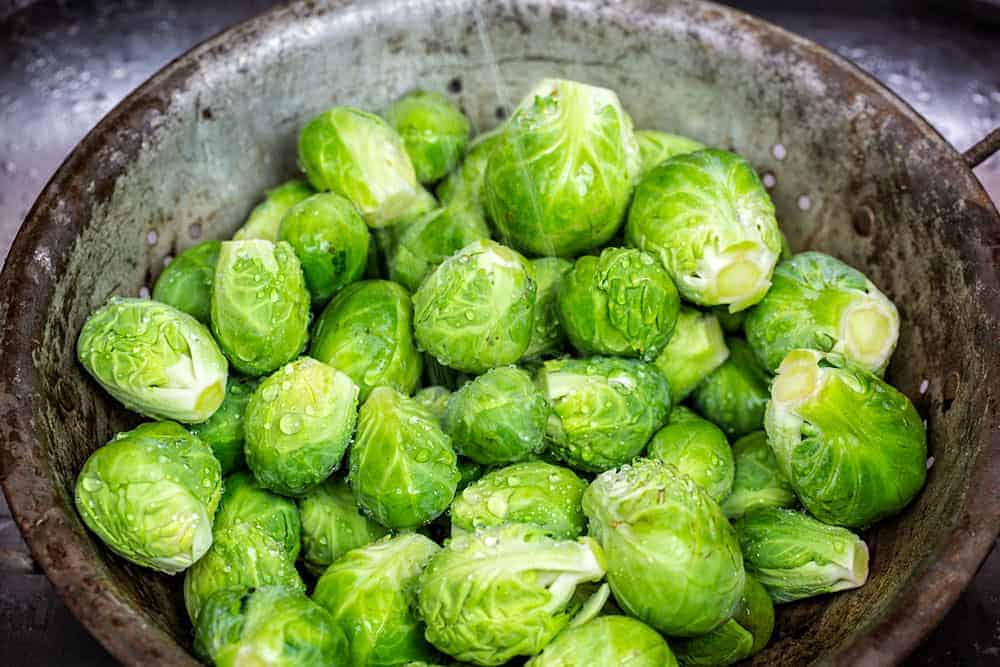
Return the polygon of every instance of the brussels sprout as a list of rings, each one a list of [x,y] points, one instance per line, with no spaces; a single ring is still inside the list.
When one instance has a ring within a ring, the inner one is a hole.
[[[433,207],[433,198],[418,184],[415,172],[402,140],[392,127],[376,115],[348,107],[335,107],[313,118],[301,130],[298,141],[299,162],[313,187],[321,191],[332,191],[352,201],[371,228],[388,226]]]
[[[284,216],[292,207],[316,192],[308,183],[298,179],[293,179],[267,191],[264,201],[259,204],[253,209],[245,223],[233,236],[233,240],[237,241],[252,240],[264,240],[274,242],[278,240],[279,227]]]
[[[112,550],[134,563],[170,574],[182,571],[200,558],[212,545],[212,520],[222,492],[220,467],[207,446],[175,422],[144,423],[131,431],[120,433],[111,441],[90,455],[78,476],[75,489],[76,506],[85,524]]]
[[[207,326],[210,321],[210,307],[212,286],[217,262],[221,246],[220,241],[205,241],[180,253],[166,266],[154,285],[152,296],[154,300],[170,305],[190,315]]]
[[[626,463],[640,453],[654,433],[662,426],[670,411],[671,399],[668,383],[653,365],[636,360],[607,357],[595,357],[587,359],[566,359],[547,361],[538,373],[537,382],[553,411],[548,420],[546,438],[554,455],[577,469],[593,472],[600,472]]]
[[[455,500],[451,508],[453,535],[508,523],[522,523],[538,526],[554,538],[571,539],[581,536],[585,526],[585,520],[581,507],[581,498],[588,485],[571,470],[540,461],[512,465],[490,472],[466,488]]]
[[[702,665],[709,667],[734,664],[750,657],[763,649],[770,639],[773,630],[775,617],[773,604],[766,589],[748,574],[744,591],[734,617],[708,634],[678,641],[673,646],[682,665]]]
[[[303,558],[306,568],[317,576],[323,573],[328,566],[350,550],[370,544],[386,534],[387,529],[360,513],[350,489],[345,481],[330,478],[299,499],[298,505],[301,518]]]
[[[866,544],[856,535],[844,528],[827,525],[803,513],[792,510],[772,507],[750,511],[735,523],[747,569],[767,590],[774,602],[781,603],[859,587],[865,583],[868,575],[868,550]]]
[[[328,612],[300,592],[275,586],[270,586],[252,590],[230,589],[217,592],[206,601],[195,630],[195,652],[218,667],[234,667],[251,664],[278,667],[326,667],[346,664],[349,652],[347,639]]]
[[[794,490],[779,468],[778,463],[763,431],[754,431],[733,443],[732,450],[735,466],[735,475],[731,493],[719,504],[728,518],[732,519],[737,518],[750,511],[762,507],[793,507],[798,502]]]
[[[258,240],[223,242],[213,286],[211,314],[212,330],[223,351],[237,370],[248,375],[257,376],[269,373],[298,356],[305,346],[308,332],[310,302],[299,262],[292,247],[284,242],[274,243]]]
[[[156,419],[174,419],[188,423],[204,422],[217,410],[224,399],[227,379],[227,362],[208,330],[194,318],[168,305],[141,299],[113,298],[104,306],[90,315],[84,325],[77,341],[77,354],[81,363],[103,388],[128,409]]]
[[[460,480],[457,487],[459,493],[469,485],[482,477],[488,469],[484,466],[472,460],[462,457],[458,457],[457,461],[457,465],[460,475]]]
[[[429,522],[442,513],[452,503],[460,477],[455,456],[449,437],[443,432],[432,414],[414,400],[386,387],[379,387],[374,390],[361,408],[358,419],[357,438],[350,452],[350,484],[359,505],[382,525],[396,529],[416,528]]]
[[[460,167],[454,171],[438,186],[436,193],[442,204],[462,203],[469,206],[481,215],[486,216],[485,207],[482,198],[482,192],[488,160],[499,141],[503,129],[502,126],[489,132],[479,135],[471,142]]]
[[[647,361],[654,360],[670,339],[677,321],[680,305],[679,296],[670,277],[659,265],[653,256],[635,249],[605,248],[598,257],[584,256],[577,260],[572,271],[565,278],[558,297],[559,319],[571,343],[582,355],[601,354],[641,358]]]
[[[245,452],[248,466],[264,487],[280,494],[295,496],[304,494],[338,468],[352,436],[357,416],[358,389],[348,376],[332,367],[308,357],[303,357],[279,370],[263,381],[250,399],[245,416],[246,444]]]
[[[245,524],[272,538],[281,545],[289,560],[294,561],[298,556],[300,548],[301,524],[298,510],[294,502],[265,490],[249,473],[239,472],[228,477],[224,484],[224,491],[219,509],[215,517],[213,528],[215,532],[220,533],[239,524]]]
[[[523,359],[534,359],[558,354],[561,350],[565,337],[558,315],[559,292],[567,274],[574,267],[571,262],[562,258],[547,257],[531,260],[536,279],[536,300],[533,317],[534,323],[529,344],[523,355]]]
[[[427,625],[426,638],[440,650],[459,659],[481,665],[499,665],[519,655],[528,656],[537,654],[568,624],[577,610],[574,594],[578,584],[600,580],[604,574],[604,554],[590,537],[571,542],[550,538],[541,528],[519,524],[511,524],[453,538],[432,560],[420,577],[418,589],[419,612]]]
[[[873,374],[846,362],[841,356],[809,350],[795,350],[786,357],[773,384],[765,422],[769,443],[782,470],[804,506],[813,516],[826,523],[860,528],[898,512],[910,502],[923,486],[926,475],[926,434],[919,415],[907,397]]]
[[[759,364],[744,340],[728,337],[726,341],[730,356],[693,391],[693,404],[697,411],[724,431],[729,437],[736,438],[763,427],[765,409],[769,398],[769,376]]]
[[[484,186],[485,203],[490,217],[504,239],[520,250],[534,255],[571,257],[601,246],[610,240],[621,227],[632,189],[640,175],[640,156],[630,120],[613,91],[565,80],[546,79],[539,83],[521,102],[506,125],[487,163]]]
[[[600,474],[583,495],[582,507],[589,520],[589,531],[606,550],[608,566],[608,581],[616,600],[625,611],[670,636],[694,636],[712,631],[731,617],[737,606],[744,587],[745,573],[737,538],[718,506],[699,486],[671,466],[655,460],[637,459],[634,464]]]
[[[683,401],[699,383],[725,362],[729,355],[729,351],[724,340],[717,317],[711,314],[703,313],[693,308],[682,306],[672,335],[667,345],[655,360],[656,366],[668,380],[674,401]]]
[[[531,376],[525,371],[512,366],[491,369],[451,395],[445,414],[444,427],[458,453],[479,463],[487,465],[511,463],[524,460],[543,449],[546,426],[550,411],[545,399],[534,385]]]
[[[672,157],[702,150],[706,148],[703,144],[695,140],[682,136],[654,130],[640,130],[635,132],[635,137],[638,145],[641,161],[641,172],[643,176],[651,171],[655,167]]]
[[[222,403],[209,419],[201,423],[189,426],[188,430],[209,446],[220,463],[224,475],[244,466],[245,461],[244,456],[244,417],[246,406],[258,383],[257,379],[246,379],[229,376],[224,399]]]
[[[330,566],[319,580],[313,595],[314,601],[326,608],[348,636],[351,654],[349,664],[358,667],[369,665],[404,665],[411,661],[431,660],[435,653],[424,639],[423,625],[411,608],[419,575],[427,563],[441,549],[433,542],[420,534],[401,534],[348,552]]]
[[[628,244],[656,255],[671,276],[684,299],[704,306],[727,305],[732,313],[741,311],[760,301],[769,288],[771,277],[781,249],[781,239],[772,202],[753,168],[740,156],[725,151],[710,149],[670,158],[648,173],[636,189],[626,226]]]
[[[345,286],[360,279],[366,269],[370,243],[368,229],[350,201],[334,193],[322,193],[311,196],[291,208],[280,223],[278,239],[289,243],[299,259],[313,306],[321,306]]]
[[[720,503],[731,491],[735,472],[733,454],[725,435],[719,428],[682,406],[676,406],[670,414],[668,424],[656,433],[649,444],[648,457],[670,464],[704,489],[713,500]]]
[[[469,206],[456,203],[426,213],[409,222],[400,223],[395,241],[387,251],[387,264],[390,278],[412,291],[417,289],[429,273],[454,253],[474,242],[490,239],[490,231],[481,215]]]
[[[409,93],[394,103],[384,114],[387,121],[401,136],[407,153],[413,165],[418,182],[426,184],[437,181],[450,172],[458,163],[468,142],[471,128],[468,120],[462,112],[442,94],[418,90]]]
[[[745,324],[747,340],[760,362],[770,370],[775,371],[792,349],[803,348],[841,354],[848,360],[880,375],[887,365],[899,337],[899,317],[895,306],[860,272],[834,258],[819,252],[805,252],[779,264],[776,268],[771,289],[762,302],[750,312]]]
[[[184,601],[191,622],[197,624],[200,612],[207,600],[217,592],[228,589],[247,589],[270,585],[281,586],[294,591],[305,592],[305,586],[284,546],[276,540],[246,523],[236,523],[228,529],[214,532],[212,546],[205,555],[186,571],[184,583]]]
[[[422,388],[414,394],[414,400],[431,413],[438,422],[443,425],[444,417],[448,402],[453,392],[444,387],[435,385]]]
[[[310,351],[311,356],[335,367],[348,375],[359,386],[361,401],[365,400],[375,386],[388,386],[406,394],[412,393],[418,384],[422,368],[422,357],[416,350],[412,328],[412,304],[409,294],[397,284],[382,279],[354,283],[343,290],[325,308],[314,329]]]
[[[610,615],[596,618],[584,624],[570,628],[562,632],[537,656],[527,662],[525,667],[577,667],[584,665],[595,667],[676,667],[678,663],[666,641],[650,627],[633,618],[619,615]]]
[[[525,259],[513,250],[491,241],[479,241],[467,246],[446,260],[425,279],[413,297],[415,333],[419,345],[444,365],[463,372],[479,373],[494,367],[514,363],[523,356],[532,336],[536,286],[533,269]]]

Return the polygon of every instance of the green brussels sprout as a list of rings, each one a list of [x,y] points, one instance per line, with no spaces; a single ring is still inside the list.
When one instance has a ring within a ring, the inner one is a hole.
[[[452,534],[461,534],[507,523],[522,523],[537,526],[553,537],[561,539],[574,539],[583,533],[586,523],[581,507],[582,496],[588,485],[571,470],[540,461],[534,461],[512,465],[490,472],[467,487],[455,500],[451,508]]]
[[[443,425],[445,413],[452,392],[444,387],[435,385],[422,388],[414,394],[414,400],[431,413],[438,422]]]
[[[669,384],[653,365],[636,360],[607,357],[595,357],[586,359],[559,359],[545,362],[537,376],[537,383],[552,409],[547,426],[546,440],[553,455],[577,469],[592,472],[601,472],[628,462],[640,453],[654,433],[663,425],[672,406]]]
[[[842,354],[847,360],[880,375],[885,369],[899,337],[899,317],[895,306],[865,275],[834,258],[819,252],[805,252],[779,264],[775,270],[772,287],[764,298],[750,313],[745,324],[747,340],[761,364],[774,372],[791,350],[802,348]]]
[[[709,667],[735,664],[756,654],[766,646],[773,631],[775,616],[773,603],[766,589],[751,576],[747,575],[745,589],[734,617],[708,634],[681,640],[674,643],[674,649],[681,665],[702,665]]]
[[[230,376],[228,380],[224,399],[222,403],[209,419],[199,424],[189,425],[188,430],[209,446],[220,463],[224,475],[242,467],[245,463],[244,452],[245,433],[244,428],[244,417],[246,406],[258,383],[257,379],[246,379]]]
[[[728,518],[735,519],[752,510],[762,507],[794,507],[797,503],[797,498],[791,485],[780,470],[778,463],[763,431],[756,431],[737,440],[731,447],[735,465],[735,475],[730,495],[719,504]]]
[[[189,315],[171,306],[143,299],[112,298],[107,304],[90,315],[84,325],[77,340],[77,356],[83,366],[107,392],[129,409],[155,419],[174,419],[187,423],[204,422],[219,408],[225,396],[228,366],[225,358],[206,327]]]
[[[265,199],[253,209],[243,226],[233,236],[234,241],[255,240],[277,241],[280,224],[285,215],[292,207],[315,193],[314,189],[307,183],[298,179],[292,179],[266,192]]]
[[[553,539],[541,528],[520,524],[511,524],[453,538],[432,558],[420,578],[418,588],[419,611],[427,626],[425,636],[438,649],[460,660],[482,665],[500,665],[517,656],[536,655],[568,624],[579,609],[579,599],[574,596],[578,584],[600,580],[605,575],[604,556],[599,545],[589,537],[574,541]]]
[[[403,141],[391,126],[376,115],[348,107],[335,107],[313,118],[301,130],[298,141],[299,162],[313,187],[320,191],[332,191],[345,197],[354,204],[370,228],[389,226],[433,207],[433,197],[420,186]]]
[[[711,313],[717,318],[722,329],[725,333],[731,336],[737,336],[743,333],[744,323],[748,315],[751,310],[745,310],[734,313],[730,313],[727,307],[723,306],[718,306],[711,309]]]
[[[499,141],[503,126],[479,135],[471,142],[460,166],[438,185],[436,193],[442,204],[462,203],[469,206],[482,216],[486,215],[482,192],[488,160]]]
[[[389,124],[398,132],[413,165],[418,182],[425,184],[437,181],[453,170],[461,158],[469,139],[471,127],[467,118],[450,100],[440,93],[416,90],[407,94],[390,106],[384,115]]]
[[[245,415],[246,444],[245,451],[248,466],[262,486],[277,493],[294,496],[302,495],[337,470],[351,439],[357,417],[358,389],[348,376],[333,367],[308,357],[303,357],[279,370],[263,381],[251,397]]]
[[[330,192],[313,195],[292,207],[281,221],[278,238],[290,244],[298,257],[313,307],[322,305],[345,286],[359,280],[366,269],[370,243],[368,228],[350,201],[340,195]]]
[[[617,602],[627,612],[669,636],[694,636],[710,632],[730,618],[737,607],[744,588],[745,572],[736,535],[716,503],[695,483],[668,464],[648,459],[637,459],[634,463],[599,475],[583,495],[582,508],[589,520],[589,531],[605,549],[608,565],[608,582]]]
[[[531,377],[526,371],[512,366],[493,368],[462,387],[451,396],[444,416],[444,429],[459,454],[485,465],[505,464],[522,461],[541,451],[545,445],[544,438],[550,411],[545,399],[534,385]]]
[[[592,667],[677,667],[678,663],[666,641],[655,631],[642,622],[630,617],[618,615],[609,615],[596,618],[586,623],[564,630],[538,655],[527,662],[525,667],[578,667],[583,664]]]
[[[851,527],[863,527],[897,513],[913,499],[923,486],[926,475],[926,434],[920,417],[907,397],[873,374],[847,362],[841,356],[809,350],[795,350],[786,357],[773,384],[765,422],[769,443],[783,472],[805,508],[818,519],[826,523]]]
[[[441,548],[433,542],[420,534],[400,534],[350,551],[333,563],[319,579],[312,599],[328,610],[348,636],[351,654],[348,664],[358,667],[369,665],[404,665],[411,661],[433,660],[435,653],[424,638],[423,625],[412,609],[418,577],[428,562]]]
[[[441,429],[434,416],[414,400],[388,387],[377,387],[360,408],[356,440],[349,454],[350,474],[349,480],[358,504],[382,525],[395,529],[416,528],[429,522],[445,511],[454,498],[460,477],[450,439]]]
[[[523,356],[532,336],[536,288],[533,268],[519,253],[494,242],[485,240],[472,243],[447,259],[426,278],[413,297],[415,335],[420,346],[444,365],[463,372],[480,373],[491,368],[516,362]]]
[[[370,280],[352,284],[340,292],[323,311],[314,329],[310,351],[311,356],[335,367],[348,375],[359,386],[361,401],[365,400],[376,386],[388,386],[406,394],[411,394],[418,385],[422,369],[422,357],[416,350],[412,327],[412,304],[409,294],[397,284],[382,280]]]
[[[460,480],[457,489],[457,493],[461,492],[469,485],[482,477],[488,471],[487,467],[464,457],[457,457],[457,464],[460,475]]]
[[[667,345],[655,360],[656,366],[668,380],[674,400],[678,402],[684,400],[695,388],[703,380],[725,362],[729,354],[718,319],[715,315],[701,312],[696,309],[682,306],[672,335]]]
[[[206,326],[210,324],[210,307],[212,286],[221,245],[220,241],[205,241],[178,254],[164,269],[155,283],[152,294],[153,300],[168,304],[190,315]]]
[[[471,243],[490,239],[490,232],[482,215],[466,205],[455,203],[426,213],[413,220],[396,225],[399,233],[387,253],[387,264],[390,278],[412,291],[417,289],[426,277],[430,273],[447,258]]]
[[[212,520],[222,492],[220,467],[208,447],[175,422],[144,423],[131,431],[117,434],[114,439],[90,455],[78,476],[75,489],[75,504],[84,523],[112,550],[132,562],[169,574],[184,570],[206,553],[212,543]]]
[[[222,349],[234,367],[242,373],[253,376],[268,374],[298,356],[307,342],[310,304],[300,264],[291,246],[285,242],[272,243],[260,240],[223,242],[213,286],[211,314],[212,330]]]
[[[558,298],[559,319],[570,341],[577,350],[583,355],[602,354],[640,358],[652,362],[669,341],[678,318],[680,303],[678,294],[669,275],[661,268],[653,256],[635,249],[605,248],[598,257],[584,256],[577,260],[572,271],[564,279]]]
[[[763,428],[764,414],[769,397],[770,376],[758,363],[745,341],[735,338],[726,338],[729,351],[729,357],[699,385],[695,389],[692,396],[695,409],[707,419],[717,425],[730,437],[735,438]]]
[[[567,273],[573,269],[573,263],[563,258],[545,257],[531,260],[536,279],[536,299],[533,318],[534,324],[529,344],[523,355],[522,359],[535,359],[560,354],[565,337],[559,318],[558,307],[560,290]]]
[[[328,612],[300,592],[276,586],[268,586],[253,590],[231,589],[220,591],[206,601],[195,629],[195,652],[218,667],[236,667],[240,665],[266,665],[276,667],[328,667],[332,665],[345,665],[349,654],[348,643],[343,631],[335,623]]]
[[[686,300],[705,306],[726,305],[732,313],[744,310],[760,301],[769,288],[772,274],[781,249],[781,239],[773,204],[753,168],[740,156],[725,151],[709,149],[673,157],[651,170],[637,187],[626,226],[626,238],[629,244],[657,256]]]
[[[281,586],[294,591],[305,592],[305,586],[284,546],[270,536],[246,523],[237,523],[225,530],[215,531],[211,548],[186,571],[184,583],[184,601],[190,619],[196,626],[202,607],[215,593],[228,589],[247,589],[271,585]]]
[[[344,480],[330,478],[299,499],[298,504],[302,527],[302,553],[305,566],[309,571],[318,576],[331,564],[348,551],[371,543],[385,535],[386,529],[360,512],[350,489]]]
[[[483,194],[489,216],[505,240],[518,250],[536,255],[572,257],[606,244],[621,227],[633,188],[640,175],[640,156],[630,119],[614,91],[565,80],[548,79],[540,82],[521,102],[507,123],[487,162]]]
[[[238,472],[226,478],[221,502],[213,524],[214,531],[220,533],[239,524],[245,524],[272,538],[281,545],[289,560],[295,561],[300,551],[301,523],[298,509],[293,501],[267,491],[247,472]]]
[[[825,524],[803,513],[788,509],[770,507],[755,510],[746,514],[734,523],[748,572],[763,585],[774,602],[783,603],[818,595],[860,587],[867,581],[869,556],[866,544],[848,529]]]
[[[691,153],[705,149],[705,145],[695,140],[682,136],[654,130],[637,130],[635,136],[639,150],[641,161],[641,172],[643,176],[648,173],[655,167],[671,157]]]
[[[676,406],[670,414],[668,424],[655,434],[649,444],[647,457],[673,465],[679,471],[704,489],[713,500],[720,502],[729,495],[732,488],[735,471],[733,454],[725,435],[718,427],[682,406]]]

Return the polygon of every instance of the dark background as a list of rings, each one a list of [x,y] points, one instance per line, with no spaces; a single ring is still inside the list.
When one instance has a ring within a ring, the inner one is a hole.
[[[30,205],[57,166],[79,140],[117,102],[158,69],[196,43],[271,6],[267,0],[112,0],[104,1],[0,0],[0,257],[4,257]],[[1000,0],[882,1],[752,0],[728,2],[823,44],[877,77],[922,113],[957,149],[964,150],[1000,123]],[[113,662],[53,594],[44,574],[31,572],[18,531],[0,496],[0,665],[95,665]],[[1000,550],[995,549],[972,584],[940,626],[907,663],[911,665],[1000,665]],[[1000,155],[976,169],[994,200],[1000,203]],[[3,572],[3,563],[21,567],[22,572]]]

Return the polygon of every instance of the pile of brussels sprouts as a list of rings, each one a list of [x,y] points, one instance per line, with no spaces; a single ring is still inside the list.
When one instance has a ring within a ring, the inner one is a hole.
[[[923,487],[927,441],[921,419],[908,399],[881,378],[900,334],[897,309],[862,273],[819,251],[791,254],[777,225],[774,206],[752,167],[738,155],[657,131],[636,131],[613,91],[564,80],[542,80],[502,126],[469,142],[470,122],[445,96],[423,92],[408,94],[379,116],[345,106],[309,120],[299,134],[298,157],[306,176],[270,190],[231,241],[206,241],[178,255],[161,274],[150,299],[114,298],[90,316],[78,338],[79,361],[111,396],[152,420],[118,436],[89,456],[76,483],[76,504],[85,523],[108,547],[134,563],[169,574],[184,572],[184,597],[198,655],[217,665],[454,665],[609,666],[728,665],[757,653],[770,641],[776,604],[861,586],[868,576],[868,549],[855,531],[902,510]]]

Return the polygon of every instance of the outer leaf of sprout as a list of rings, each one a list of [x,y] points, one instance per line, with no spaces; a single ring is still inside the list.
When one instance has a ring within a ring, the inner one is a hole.
[[[656,358],[655,364],[667,379],[674,397],[677,402],[684,400],[698,384],[725,362],[729,355],[729,351],[722,334],[717,317],[685,306],[681,306],[674,331],[666,346]]]
[[[732,449],[735,465],[735,475],[731,493],[719,504],[728,518],[735,519],[752,510],[763,507],[793,507],[798,503],[794,490],[781,471],[773,452],[768,444],[765,432],[755,431],[739,439],[733,444]]]
[[[433,183],[452,171],[458,163],[469,139],[470,123],[463,113],[447,98],[440,93],[417,90],[407,94],[393,104],[385,113],[385,117],[403,139],[404,145],[414,167],[417,179],[421,184]]]
[[[426,409],[443,425],[444,418],[447,405],[452,393],[449,389],[438,385],[431,385],[418,390],[413,397],[418,403]]]
[[[674,648],[682,665],[702,665],[709,667],[734,664],[750,657],[764,648],[772,635],[775,617],[773,603],[766,589],[748,574],[744,592],[734,616],[717,629],[707,634],[675,642]]]
[[[743,340],[735,338],[727,338],[726,343],[729,349],[729,357],[699,385],[695,389],[692,394],[694,408],[704,417],[718,426],[731,438],[736,438],[763,427],[765,409],[769,398],[769,375],[759,365],[751,350]]]
[[[280,223],[285,214],[295,205],[316,192],[308,183],[298,179],[293,179],[270,190],[266,194],[264,201],[256,206],[244,224],[234,235],[233,240],[239,241],[246,240],[265,240],[273,242],[277,242]]]
[[[239,524],[245,524],[272,538],[282,546],[290,561],[295,561],[300,551],[301,525],[298,509],[293,501],[265,490],[248,472],[238,472],[226,478],[222,499],[212,527],[215,532],[222,532]]]
[[[870,371],[881,374],[887,365],[899,337],[899,317],[895,306],[860,272],[834,258],[819,252],[804,252],[780,263],[775,271],[772,288],[762,302],[752,310],[745,324],[748,342],[763,365],[774,372],[792,349],[802,348],[837,353]]]
[[[548,422],[546,436],[551,452],[576,469],[599,473],[626,463],[640,453],[654,433],[662,426],[670,410],[671,398],[669,385],[653,365],[636,360],[607,357],[545,361],[535,380],[552,409]]]
[[[302,525],[302,540],[303,562],[308,570],[318,576],[346,552],[372,543],[386,534],[386,529],[360,512],[350,489],[345,480],[330,478],[299,499],[298,504]]]
[[[724,151],[709,149],[670,158],[649,172],[636,189],[626,228],[626,238],[629,244],[656,255],[667,270],[684,298],[702,306],[727,305],[732,313],[742,310],[760,301],[769,288],[771,276],[781,250],[781,239],[772,202],[752,167],[738,155]]]
[[[558,303],[560,290],[567,273],[573,268],[573,264],[564,258],[546,257],[530,260],[535,272],[537,286],[536,301],[534,311],[534,323],[530,341],[522,359],[536,359],[556,355],[562,351],[565,336],[558,315]]]
[[[308,357],[303,357],[277,371],[261,383],[251,398],[247,407],[245,419],[247,463],[257,479],[265,488],[284,495],[298,496],[304,494],[338,468],[349,443],[356,422],[358,389],[348,376],[332,367]]]
[[[361,401],[365,400],[376,386],[388,386],[406,394],[412,393],[418,384],[422,368],[422,358],[415,346],[412,322],[412,302],[406,290],[393,282],[381,280],[356,282],[343,290],[327,305],[314,328],[310,352],[313,357],[335,367],[348,375],[359,386]]]
[[[873,374],[847,362],[841,356],[808,350],[795,350],[786,357],[773,384],[765,422],[769,443],[784,474],[807,510],[825,523],[861,528],[898,512],[912,500],[923,486],[926,476],[926,434],[920,417],[907,397]]]
[[[112,298],[105,306],[90,315],[84,325],[77,341],[77,354],[81,363],[105,390],[129,409],[157,419],[174,419],[189,423],[204,422],[219,408],[225,395],[228,365],[218,346],[207,329],[194,318],[168,305],[141,299]]]
[[[818,595],[856,588],[864,584],[868,575],[868,548],[862,540],[846,529],[825,524],[801,512],[779,508],[762,508],[748,513],[735,523],[747,569],[767,590],[774,602],[783,603]]]
[[[502,238],[524,252],[536,255],[571,257],[605,244],[621,228],[631,191],[639,176],[640,160],[631,120],[612,91],[570,81],[549,79],[541,82],[523,99],[507,123],[488,160],[484,190],[486,207]]]
[[[291,246],[284,242],[275,243],[259,240],[223,242],[214,280],[212,296],[212,330],[223,351],[236,369],[247,375],[256,376],[268,374],[301,354],[307,340],[310,304],[300,264]]]
[[[469,206],[485,218],[486,213],[482,198],[482,191],[488,159],[499,141],[503,126],[479,135],[471,142],[460,166],[441,182],[435,191],[443,206],[458,203]]]
[[[190,315],[206,325],[210,323],[210,308],[212,285],[221,245],[220,241],[205,241],[186,250],[177,255],[158,277],[153,289],[152,298],[157,301],[168,304]]]
[[[209,448],[174,422],[145,423],[131,431],[118,434],[113,440],[90,455],[77,478],[75,493],[76,506],[85,524],[112,550],[132,562],[170,574],[182,571],[200,558],[212,545],[212,520],[222,491],[220,468]]]
[[[654,435],[649,445],[647,456],[670,464],[704,489],[713,500],[719,502],[729,494],[732,488],[735,469],[732,452],[724,433],[716,426],[681,405],[672,410],[667,424]]]
[[[637,619],[618,615],[600,616],[579,626],[564,630],[537,656],[528,661],[525,667],[575,667],[586,664],[596,667],[616,667],[620,665],[631,667],[676,667],[678,663],[666,641],[654,630]]]
[[[617,601],[624,610],[669,636],[695,636],[712,631],[731,617],[737,607],[744,588],[745,572],[736,536],[716,503],[697,485],[670,465],[648,459],[637,459],[633,464],[599,475],[584,494],[583,509],[589,520],[590,532],[604,547],[608,561],[608,581]]]
[[[221,405],[207,421],[187,427],[189,431],[212,448],[213,453],[220,463],[224,475],[244,466],[245,461],[244,454],[245,431],[244,426],[244,417],[246,406],[258,383],[257,379],[247,379],[231,376],[228,380],[224,399]]]
[[[637,130],[635,136],[640,154],[642,175],[646,174],[664,161],[675,156],[694,152],[705,149],[704,144],[689,138],[678,135],[652,130]]]

